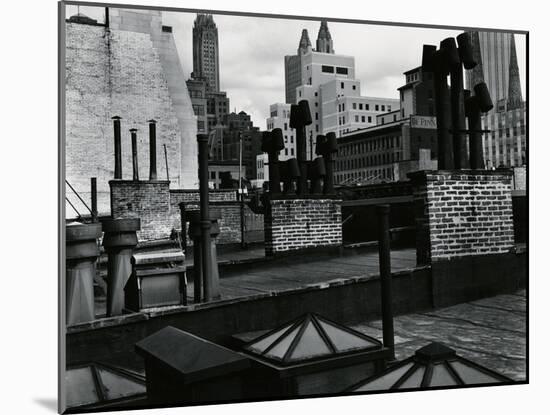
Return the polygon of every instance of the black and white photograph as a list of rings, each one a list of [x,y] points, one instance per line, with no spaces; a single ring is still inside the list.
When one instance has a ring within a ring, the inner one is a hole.
[[[372,395],[419,392],[428,400],[435,391],[486,387],[519,388],[529,385],[529,100],[529,31],[499,27],[452,26],[408,23],[315,16],[237,11],[186,8],[64,1],[58,2],[59,138],[59,414],[216,405],[329,397],[360,397],[365,412]]]
[[[527,320],[528,134],[526,90],[527,32],[486,29],[427,27],[297,17],[61,2],[59,6],[60,43],[62,187],[64,272],[60,275],[62,352],[59,409],[64,413],[167,407],[527,383],[526,358]]]

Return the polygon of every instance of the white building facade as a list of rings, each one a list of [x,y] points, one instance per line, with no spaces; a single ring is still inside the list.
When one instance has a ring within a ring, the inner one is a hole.
[[[376,125],[376,115],[393,111],[399,107],[399,99],[382,98],[362,96],[360,81],[355,78],[355,60],[353,56],[335,54],[326,22],[323,21],[317,42],[318,50],[312,49],[310,45],[305,45],[297,50],[301,58],[294,61],[300,68],[290,68],[287,61],[287,73],[301,73],[301,85],[297,86],[295,97],[296,103],[302,100],[308,100],[313,123],[306,128],[307,159],[315,158],[314,152],[317,135],[333,132],[339,137],[356,130]],[[308,43],[302,40],[306,37],[303,32],[301,43]],[[321,43],[324,47],[319,49]]]

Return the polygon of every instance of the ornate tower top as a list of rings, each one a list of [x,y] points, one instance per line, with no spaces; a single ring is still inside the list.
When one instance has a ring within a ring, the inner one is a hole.
[[[311,51],[311,46],[312,46],[309,38],[307,29],[303,29],[302,32],[301,38],[299,43],[298,54],[298,55],[308,53],[306,52]]]
[[[519,72],[516,52],[514,35],[512,35],[510,43],[510,51],[509,72],[508,95],[508,100],[507,105],[508,109],[514,109],[521,108],[522,102],[521,86],[519,76]]]
[[[321,21],[321,25],[318,33],[318,37],[316,43],[317,52],[327,53],[334,54],[333,43],[331,35],[328,26],[327,21]]]

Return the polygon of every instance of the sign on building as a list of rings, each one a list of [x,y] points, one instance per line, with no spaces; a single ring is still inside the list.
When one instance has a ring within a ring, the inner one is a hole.
[[[412,116],[410,117],[411,127],[413,128],[436,129],[437,129],[436,117],[426,116]]]

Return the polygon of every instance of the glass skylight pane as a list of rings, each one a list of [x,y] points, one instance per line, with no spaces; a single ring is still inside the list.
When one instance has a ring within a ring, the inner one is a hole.
[[[269,336],[249,346],[249,349],[261,353],[275,341],[281,335],[291,326],[289,325],[288,325]]]
[[[457,385],[458,383],[454,379],[447,369],[443,363],[441,363],[434,366],[431,380],[429,386],[440,386]]]
[[[88,365],[87,367],[75,369],[71,369],[66,372],[67,400],[67,406],[70,407],[80,406],[97,402],[99,399],[91,371],[91,369]]]
[[[389,390],[396,382],[396,381],[410,369],[414,363],[410,362],[390,372],[389,373],[371,381],[354,390],[355,391],[364,391],[385,390]]]
[[[269,352],[264,355],[267,357],[275,357],[281,359],[283,358],[291,343],[298,331],[300,326],[298,326],[293,330],[286,336],[274,347]]]
[[[455,370],[466,384],[491,383],[500,382],[501,380],[497,378],[469,366],[459,361],[451,361],[450,364]]]
[[[366,348],[374,346],[376,344],[332,325],[325,322],[319,320],[320,324],[336,348],[339,352],[355,349]]]
[[[415,388],[419,388],[421,385],[425,370],[425,366],[420,366],[398,387],[398,389]]]
[[[144,385],[106,370],[98,369],[102,382],[106,389],[106,398],[109,400],[144,393],[147,391]]]
[[[318,332],[313,323],[314,322],[309,321],[290,358],[292,360],[302,359],[322,355],[331,354],[331,351]]]

